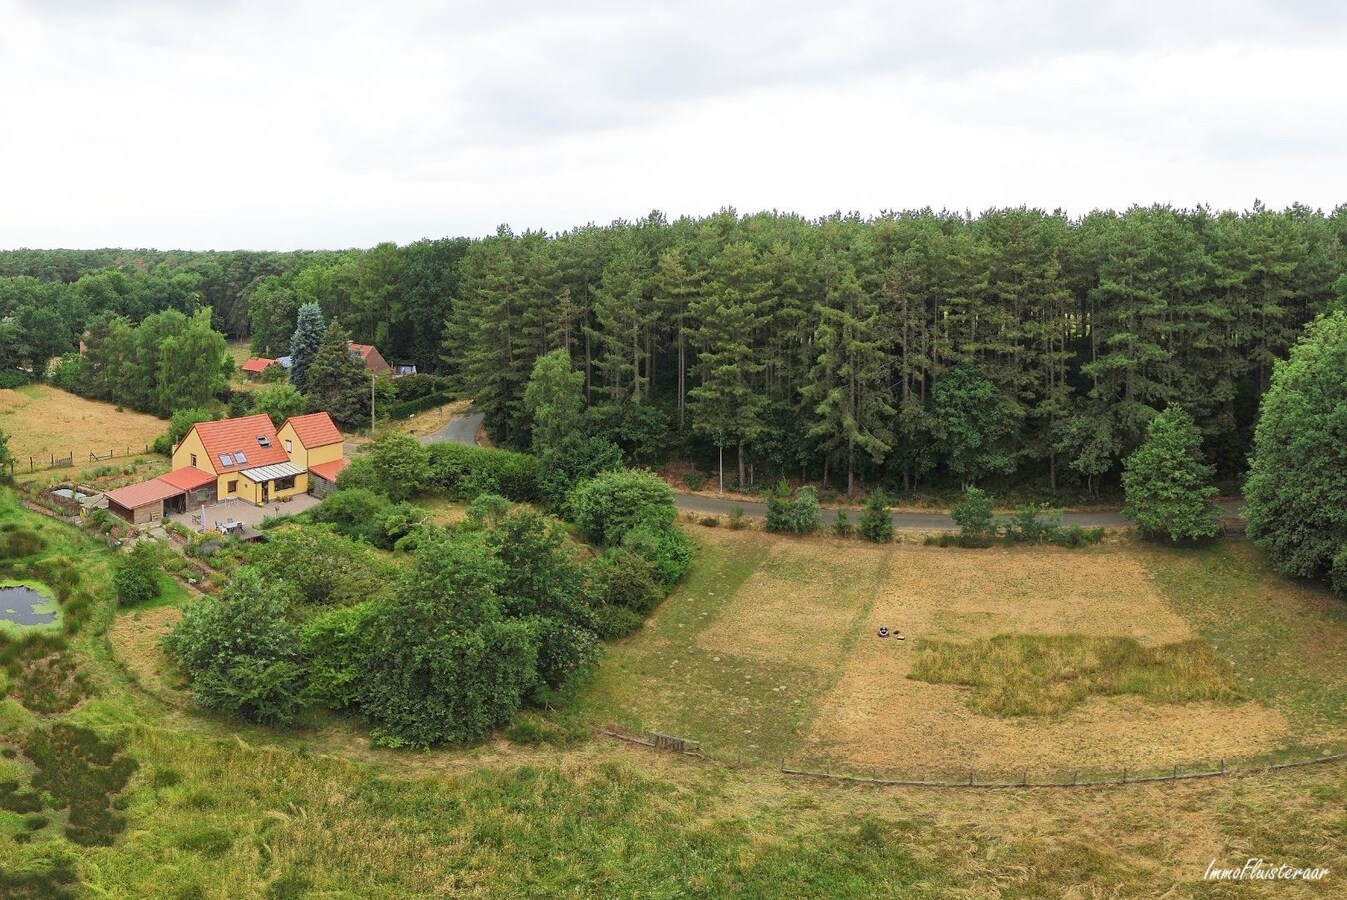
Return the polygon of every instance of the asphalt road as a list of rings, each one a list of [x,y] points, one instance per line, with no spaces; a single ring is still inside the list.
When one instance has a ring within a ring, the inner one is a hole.
[[[479,413],[455,414],[440,430],[420,438],[422,444],[445,443],[476,444],[476,435],[484,419],[484,414]]]
[[[742,509],[744,515],[760,518],[766,517],[766,505],[758,502],[732,500],[678,493],[675,497],[676,506],[681,509],[707,515],[726,515],[736,508]],[[484,417],[479,413],[454,415],[443,428],[421,439],[423,443],[447,442],[473,444]],[[957,526],[947,514],[934,512],[896,512],[891,515],[896,529],[943,531],[959,530]],[[1082,527],[1126,526],[1132,523],[1117,511],[1092,511],[1088,512],[1065,512],[1061,520],[1064,526],[1078,525]],[[1237,499],[1225,499],[1218,503],[1226,517],[1238,517],[1244,501]],[[829,524],[836,519],[836,510],[824,507],[821,512],[822,521]]]

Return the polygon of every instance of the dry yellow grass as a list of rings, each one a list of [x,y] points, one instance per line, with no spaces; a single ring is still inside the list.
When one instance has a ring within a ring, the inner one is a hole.
[[[105,457],[110,449],[122,454],[129,448],[132,454],[138,454],[167,428],[167,423],[155,417],[127,409],[119,411],[112,405],[80,397],[46,385],[33,385],[14,390],[0,390],[0,428],[10,436],[10,450],[22,461],[35,457],[64,456],[73,452],[76,466],[88,462],[90,451]]]
[[[804,751],[809,757],[842,759],[864,767],[947,772],[965,767],[1006,772],[1028,768],[1046,775],[1076,768],[1154,767],[1255,754],[1277,746],[1288,730],[1283,715],[1257,702],[1157,704],[1130,697],[1092,698],[1063,716],[1008,719],[983,715],[969,708],[969,688],[918,682],[908,677],[915,654],[913,642],[879,639],[875,632],[883,624],[914,637],[968,641],[1000,634],[1035,634],[1125,636],[1151,647],[1191,639],[1194,633],[1157,592],[1147,573],[1126,547],[1085,552],[1043,548],[995,548],[976,552],[916,546],[903,549],[900,563],[877,597],[854,652],[847,659],[837,685],[821,700]]]

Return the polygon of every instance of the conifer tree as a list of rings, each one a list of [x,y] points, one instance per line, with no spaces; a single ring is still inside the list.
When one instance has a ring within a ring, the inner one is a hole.
[[[1215,536],[1220,531],[1216,520],[1217,510],[1210,502],[1217,492],[1211,481],[1213,470],[1202,458],[1200,432],[1187,412],[1177,407],[1170,407],[1155,417],[1148,426],[1145,442],[1125,461],[1123,479],[1127,503],[1122,513],[1134,520],[1143,533],[1149,536],[1163,536],[1172,540],[1197,539]]]
[[[323,339],[326,327],[322,311],[316,302],[309,302],[301,306],[297,314],[296,327],[290,342],[290,355],[291,359],[290,378],[295,387],[303,393],[307,391],[307,378],[308,370]]]

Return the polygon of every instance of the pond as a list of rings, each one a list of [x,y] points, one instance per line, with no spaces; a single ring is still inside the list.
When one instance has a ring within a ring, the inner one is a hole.
[[[50,624],[56,621],[56,604],[52,597],[27,584],[0,584],[0,621],[22,626],[37,626]]]

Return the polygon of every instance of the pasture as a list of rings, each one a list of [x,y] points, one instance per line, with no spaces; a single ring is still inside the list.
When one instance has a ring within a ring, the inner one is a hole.
[[[480,746],[413,753],[374,748],[354,723],[315,723],[292,729],[266,729],[210,715],[196,707],[158,644],[186,598],[180,589],[164,604],[117,612],[108,593],[107,552],[78,533],[20,509],[0,493],[0,520],[29,528],[73,561],[95,602],[87,625],[71,641],[90,694],[58,719],[32,711],[28,694],[12,687],[0,710],[0,775],[18,785],[10,800],[24,798],[33,775],[22,749],[55,720],[113,741],[136,766],[123,790],[105,789],[119,829],[107,846],[76,845],[64,838],[64,813],[0,811],[0,884],[7,896],[59,896],[62,889],[106,897],[702,896],[1027,898],[1069,896],[1186,896],[1203,891],[1202,872],[1213,858],[1232,866],[1250,855],[1342,872],[1346,793],[1340,764],[1275,774],[1115,789],[1024,791],[889,789],[788,779],[767,766],[730,766],[577,735],[559,745],[510,743],[503,735]],[[690,580],[644,632],[613,650],[576,711],[595,715],[602,699],[658,725],[712,728],[726,723],[753,728],[752,742],[810,740],[822,703],[865,658],[870,626],[920,555],[917,550],[698,530],[702,551]],[[1139,629],[1143,645],[1209,626],[1191,607],[1235,590],[1255,590],[1270,605],[1308,601],[1284,617],[1256,621],[1270,609],[1249,607],[1230,628],[1262,628],[1238,648],[1217,640],[1237,672],[1254,677],[1244,702],[1291,710],[1312,732],[1341,712],[1342,684],[1316,671],[1340,665],[1339,620],[1323,599],[1271,582],[1239,545],[1222,545],[1182,566],[1166,552],[1153,572],[1147,555],[1134,560],[1176,618]],[[766,638],[737,645],[732,634],[746,622],[770,620],[803,595],[798,616],[782,619],[794,657]],[[1266,637],[1296,622],[1304,658],[1268,652]],[[1323,885],[1276,885],[1278,896],[1319,896]],[[811,687],[811,695],[772,691],[794,676]],[[736,668],[698,670],[699,652]],[[82,777],[99,774],[75,759],[66,764]],[[1227,622],[1228,606],[1209,609],[1213,623]],[[966,704],[973,689],[914,684],[959,693]]]
[[[1347,739],[1347,613],[1324,592],[1286,582],[1267,570],[1258,554],[1243,541],[1227,541],[1196,551],[1118,543],[1084,550],[1002,546],[979,550],[784,538],[761,533],[694,529],[702,549],[691,576],[636,635],[612,647],[579,704],[588,719],[697,739],[727,758],[900,776],[985,772],[1056,778],[1064,772],[1142,770],[1317,752]],[[906,640],[877,637],[881,625],[902,632]]]
[[[167,422],[150,415],[77,396],[45,384],[23,386],[14,390],[0,389],[0,429],[10,436],[10,450],[25,468],[29,456],[37,457],[39,464],[52,455],[63,457],[73,453],[75,467],[88,463],[91,451],[105,458],[111,449],[121,456],[129,447],[132,455],[142,454],[148,445],[167,428]]]

